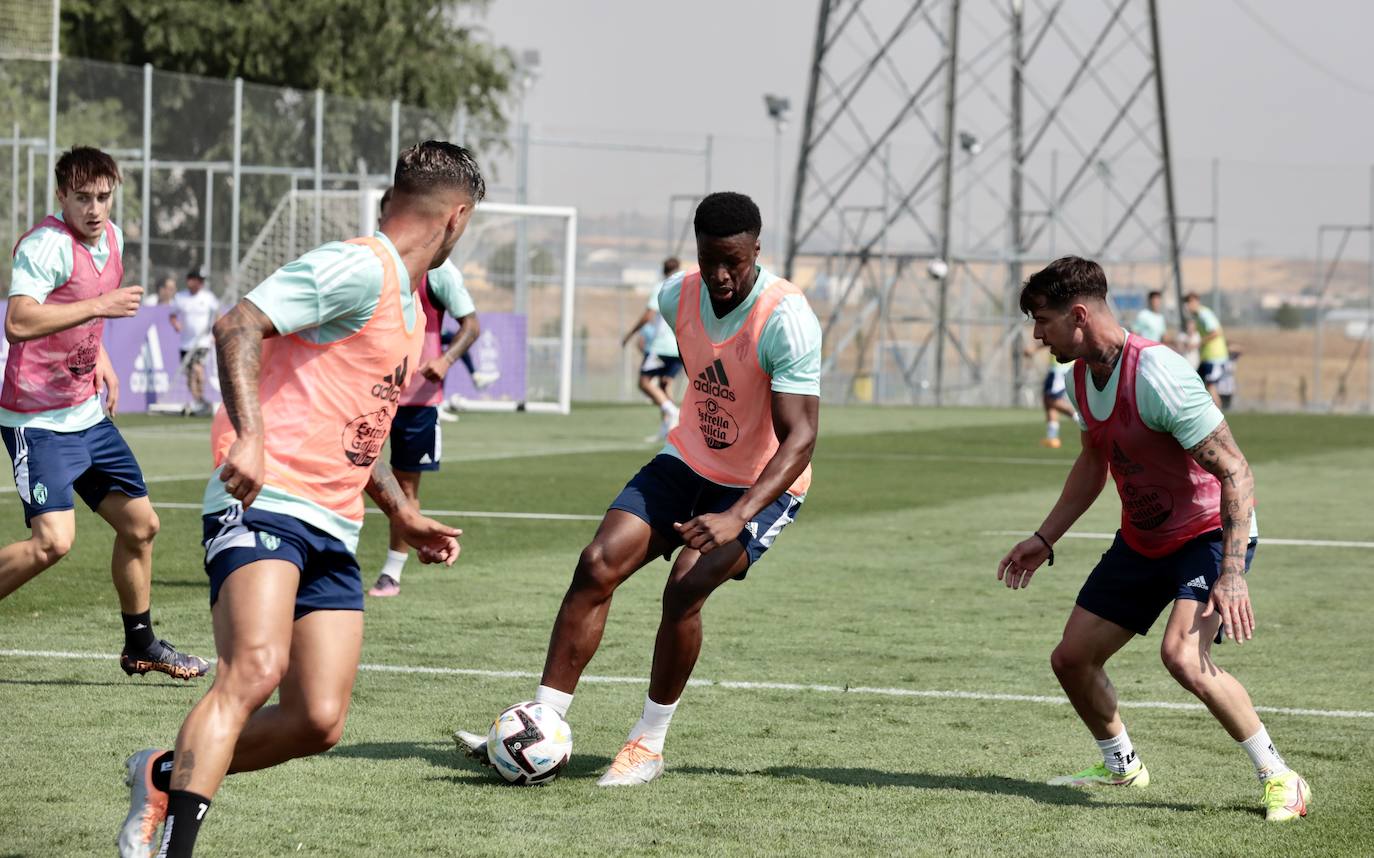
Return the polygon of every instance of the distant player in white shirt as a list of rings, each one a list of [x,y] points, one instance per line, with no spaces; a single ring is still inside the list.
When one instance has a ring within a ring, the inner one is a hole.
[[[675,256],[664,260],[662,272],[665,280],[654,286],[643,312],[622,339],[622,346],[627,345],[647,328],[649,332],[643,347],[644,355],[639,371],[638,387],[661,412],[661,423],[657,434],[649,437],[647,441],[663,440],[678,423],[679,413],[670,393],[672,380],[683,370],[675,333],[666,323],[658,309],[658,300],[663,286],[682,266]]]
[[[172,300],[170,321],[174,329],[180,333],[180,349],[181,365],[186,374],[188,388],[194,401],[185,408],[185,413],[206,413],[209,409],[204,397],[205,377],[205,364],[211,345],[211,328],[219,315],[220,301],[206,286],[203,270],[197,266],[189,271],[186,278],[187,289],[177,293]]]
[[[1138,311],[1132,324],[1131,331],[1153,342],[1164,343],[1167,326],[1166,320],[1162,313],[1163,296],[1161,291],[1155,290],[1148,293],[1147,302],[1147,307]]]

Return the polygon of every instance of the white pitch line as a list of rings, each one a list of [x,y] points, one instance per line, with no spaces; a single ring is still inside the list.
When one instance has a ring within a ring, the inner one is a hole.
[[[1037,703],[1051,705],[1067,705],[1069,700],[1055,696],[950,690],[891,688],[843,685],[699,679],[691,679],[688,684],[695,687],[712,687],[731,690],[753,690],[835,694],[855,694],[890,697],[967,700],[985,702]],[[538,679],[541,675],[535,672],[375,664],[363,663],[358,666],[361,671],[416,675],[470,676],[497,679]],[[1312,717],[1374,719],[1374,710],[1332,710],[1286,707],[1255,706],[1256,712]],[[106,654],[35,650],[0,649],[0,657],[37,658],[76,660],[113,660],[117,656]],[[1201,703],[1159,701],[1122,701],[1120,705],[1128,708],[1185,711],[1201,711],[1206,709]],[[580,681],[592,684],[647,684],[647,679],[639,677],[584,675]]]
[[[531,520],[566,521],[600,521],[604,515],[567,514],[553,513],[533,513],[498,511],[485,511],[420,509],[421,514],[429,516]],[[199,511],[203,508],[201,503],[185,502],[157,502],[154,507],[160,509],[193,510]],[[365,513],[380,515],[382,511],[375,508],[366,508]]]
[[[1271,546],[1275,545],[1332,548],[1374,548],[1374,542],[1343,540],[1322,540],[1279,538],[1268,537],[1261,534],[1259,541],[1260,546]],[[1060,538],[1110,540],[1115,538],[1116,533],[1076,532],[1069,532]],[[982,535],[1011,536],[1024,536],[1024,531],[984,531]]]

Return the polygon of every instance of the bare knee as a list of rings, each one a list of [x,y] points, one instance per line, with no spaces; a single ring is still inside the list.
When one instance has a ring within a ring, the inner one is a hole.
[[[602,601],[609,599],[623,578],[621,572],[612,561],[602,543],[595,541],[582,550],[569,593],[576,594]]]
[[[69,531],[57,531],[47,529],[39,531],[35,531],[31,538],[36,557],[43,569],[54,565],[61,560],[70,552],[73,541],[73,534]]]
[[[680,621],[698,613],[704,603],[707,593],[700,592],[700,588],[688,584],[684,578],[671,578],[665,588],[663,595],[663,617],[670,621]]]
[[[270,647],[263,646],[236,653],[217,667],[214,690],[224,697],[229,705],[248,714],[263,706],[280,684],[286,672],[287,660],[285,653]]]
[[[160,530],[160,520],[156,513],[150,507],[146,515],[139,517],[133,521],[124,525],[118,533],[118,538],[129,547],[140,548],[151,545]]]
[[[304,755],[322,753],[335,746],[341,740],[346,716],[346,701],[332,699],[309,700],[303,711],[296,713],[295,724],[296,741]]]
[[[1166,638],[1161,647],[1161,660],[1168,671],[1184,688],[1195,694],[1200,694],[1204,677],[1209,667],[1209,658],[1195,646],[1190,646],[1188,641],[1173,640]]]
[[[1079,674],[1095,667],[1094,661],[1086,650],[1067,641],[1062,640],[1051,653],[1050,661],[1052,669],[1056,676],[1062,679]]]

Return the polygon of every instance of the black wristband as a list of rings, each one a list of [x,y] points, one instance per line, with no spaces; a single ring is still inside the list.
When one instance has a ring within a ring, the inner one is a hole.
[[[1033,535],[1039,539],[1046,547],[1048,551],[1048,565],[1052,567],[1055,562],[1055,555],[1053,547],[1043,535],[1039,531],[1035,531]]]

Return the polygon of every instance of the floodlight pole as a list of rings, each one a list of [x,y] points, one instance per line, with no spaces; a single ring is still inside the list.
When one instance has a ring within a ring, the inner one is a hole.
[[[1183,300],[1183,291],[1179,252],[1175,199],[1166,106],[1157,0],[1149,0],[1150,31],[1153,56],[1155,89],[1159,122],[1160,144],[1166,203],[1166,223],[1173,282],[1180,315],[1180,330],[1186,328],[1186,311]]]
[[[1023,219],[1024,164],[1025,156],[1023,138],[1023,75],[1024,57],[1023,22],[1024,0],[1011,0],[1011,36],[1012,40],[1011,83],[1011,143],[1010,208],[1009,215],[1010,237],[1010,259],[1008,265],[1008,314],[1013,321],[1019,313],[1018,299],[1022,275],[1022,257],[1024,252]],[[1018,340],[1009,350],[1011,360],[1010,405],[1016,407],[1022,371],[1022,349]]]

